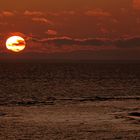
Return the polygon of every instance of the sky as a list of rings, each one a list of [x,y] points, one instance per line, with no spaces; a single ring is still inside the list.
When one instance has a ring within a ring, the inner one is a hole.
[[[68,0],[26,0],[22,1],[16,0],[1,0],[0,9],[0,52],[0,57],[13,57],[16,55],[19,57],[37,58],[66,59],[83,59],[108,60],[120,59],[135,60],[140,59],[140,0]],[[26,49],[22,52],[17,54],[8,51],[5,46],[5,42],[7,38],[12,35],[19,35],[25,38],[26,42]]]

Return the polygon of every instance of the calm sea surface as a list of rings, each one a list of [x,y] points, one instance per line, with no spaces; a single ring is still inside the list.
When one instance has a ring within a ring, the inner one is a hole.
[[[0,63],[0,103],[7,103],[12,101],[33,99],[38,100],[44,100],[51,97],[60,98],[80,98],[100,96],[108,97],[125,96],[140,96],[140,64],[130,64],[123,63],[125,64],[101,63],[60,63]]]

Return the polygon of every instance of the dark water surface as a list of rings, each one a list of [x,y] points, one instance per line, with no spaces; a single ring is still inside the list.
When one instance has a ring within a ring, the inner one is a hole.
[[[18,100],[31,100],[29,99],[41,101],[45,100],[49,98],[84,98],[89,97],[87,98],[92,98],[96,96],[100,97],[105,96],[103,97],[132,96],[140,96],[140,64],[136,63],[121,63],[123,64],[115,63],[74,63],[33,63],[16,63],[0,63],[0,104],[7,103]]]

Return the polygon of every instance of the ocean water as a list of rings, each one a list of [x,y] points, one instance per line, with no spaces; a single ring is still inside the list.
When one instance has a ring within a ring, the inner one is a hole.
[[[121,96],[125,97],[130,96],[140,96],[140,64],[138,63],[79,63],[49,63],[29,62],[31,63],[23,62],[21,63],[19,62],[0,63],[0,104],[7,104],[15,101],[32,100],[40,101],[44,101],[50,98],[52,99],[75,98],[84,98],[105,97],[116,97]]]

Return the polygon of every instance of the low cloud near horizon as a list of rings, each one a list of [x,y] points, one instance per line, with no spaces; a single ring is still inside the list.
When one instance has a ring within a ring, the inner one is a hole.
[[[97,38],[81,39],[75,39],[68,37],[63,37],[47,38],[40,39],[36,38],[31,38],[31,41],[38,43],[51,45],[59,47],[64,46],[79,46],[83,47],[81,46],[87,47],[85,46],[96,47],[106,47],[104,46],[109,47],[107,46],[113,47],[125,49],[129,49],[129,48],[131,49],[140,48],[140,37],[138,36],[136,37],[127,37],[116,39],[101,38]]]

